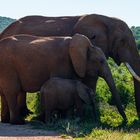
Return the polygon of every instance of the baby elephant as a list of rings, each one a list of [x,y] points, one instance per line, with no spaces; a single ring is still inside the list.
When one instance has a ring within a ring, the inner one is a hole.
[[[92,90],[82,83],[82,82],[75,80],[66,79],[54,77],[47,81],[41,88],[41,105],[42,113],[45,114],[45,121],[46,123],[50,121],[51,116],[54,111],[58,111],[58,110],[63,112],[67,111],[72,108],[75,108],[76,110],[77,115],[81,118],[83,114],[83,107],[84,103],[93,105],[92,106],[95,121],[97,118],[95,103],[95,95]]]

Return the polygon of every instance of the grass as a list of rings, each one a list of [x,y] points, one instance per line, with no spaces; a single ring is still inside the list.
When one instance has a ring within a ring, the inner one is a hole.
[[[88,135],[84,138],[77,138],[77,140],[80,139],[78,140],[82,139],[81,140],[83,139],[94,140],[92,139],[97,140],[139,140],[140,138],[140,133],[138,132],[134,132],[132,131],[126,132],[123,130],[113,130],[109,129],[95,128],[90,135]]]

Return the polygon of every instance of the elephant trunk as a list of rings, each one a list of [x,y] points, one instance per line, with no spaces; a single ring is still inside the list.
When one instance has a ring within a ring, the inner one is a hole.
[[[114,100],[118,110],[122,117],[123,117],[124,121],[127,121],[127,119],[123,108],[121,102],[119,94],[118,95],[117,91],[113,78],[110,70],[107,64],[107,62],[103,68],[102,69],[100,73],[99,71],[100,76],[105,80],[109,87],[112,94],[112,96]]]
[[[133,61],[129,63],[125,63],[128,69],[132,75],[134,80],[134,84],[135,98],[137,113],[137,114],[140,119],[140,61],[138,60],[140,60],[138,57],[136,60],[136,57],[134,61],[133,59]]]
[[[129,63],[125,62],[125,64],[132,76],[139,82],[140,82],[140,78],[135,72],[132,68]]]
[[[140,120],[140,82],[139,82],[135,79],[134,78],[134,83],[135,97],[135,102],[136,106],[137,114]]]
[[[129,39],[129,49],[127,49],[126,48],[125,53],[129,55],[122,55],[124,54],[120,55],[123,57],[120,57],[122,63],[123,61],[132,75],[134,80],[134,84],[135,98],[137,112],[139,119],[140,117],[140,58],[137,47],[136,48],[136,44],[134,38],[133,39]]]

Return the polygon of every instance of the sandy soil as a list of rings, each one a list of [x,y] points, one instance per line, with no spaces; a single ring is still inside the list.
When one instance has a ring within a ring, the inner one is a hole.
[[[57,132],[53,131],[48,131],[40,129],[32,129],[30,125],[28,123],[24,125],[15,125],[0,123],[0,140],[63,140],[65,139],[61,137]]]

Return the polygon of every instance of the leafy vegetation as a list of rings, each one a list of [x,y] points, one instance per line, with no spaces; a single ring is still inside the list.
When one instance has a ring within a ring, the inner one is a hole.
[[[140,49],[140,26],[137,27],[133,26],[132,25],[131,29],[135,38],[138,49]]]
[[[1,17],[0,15],[0,32],[1,32],[10,24],[16,20],[14,19],[5,17]]]

